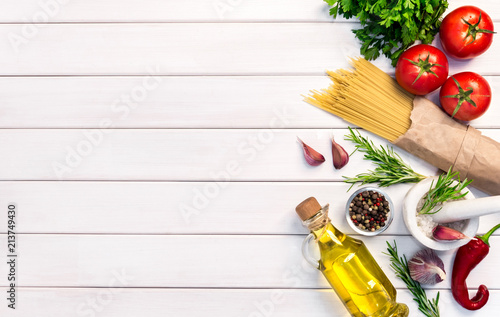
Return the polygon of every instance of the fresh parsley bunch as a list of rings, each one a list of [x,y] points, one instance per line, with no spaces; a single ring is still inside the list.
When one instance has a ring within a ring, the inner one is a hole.
[[[420,41],[425,44],[431,43],[438,32],[441,22],[440,18],[448,6],[448,0],[323,0],[331,6],[330,14],[335,17],[341,15],[347,19],[354,17],[358,18],[363,28],[352,31],[362,43],[361,54],[368,60],[373,60],[379,57],[381,52],[392,61],[392,65],[395,66],[400,54],[416,41]]]

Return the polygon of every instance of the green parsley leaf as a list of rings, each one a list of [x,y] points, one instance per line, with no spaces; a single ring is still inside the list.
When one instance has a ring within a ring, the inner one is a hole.
[[[356,37],[361,43],[360,53],[367,59],[372,60],[378,58],[381,53],[391,60],[394,67],[401,53],[416,42],[420,41],[425,44],[431,43],[438,31],[441,23],[441,17],[448,6],[448,0],[401,0],[397,1],[379,0],[323,0],[331,6],[330,15],[336,17],[340,15],[347,19],[357,16],[362,28],[353,31]]]

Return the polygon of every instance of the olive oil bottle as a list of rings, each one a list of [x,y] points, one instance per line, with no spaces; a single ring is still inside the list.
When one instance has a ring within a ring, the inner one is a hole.
[[[310,197],[296,207],[296,211],[302,220],[304,225],[310,229],[311,233],[304,242],[303,247],[304,256],[321,271],[344,304],[351,315],[356,317],[369,316],[377,317],[396,316],[408,316],[409,311],[407,305],[396,302],[396,290],[361,240],[352,238],[337,230],[331,223],[327,215],[328,205],[322,208],[314,197]],[[314,238],[319,248],[320,260],[311,260],[308,250],[309,243]]]

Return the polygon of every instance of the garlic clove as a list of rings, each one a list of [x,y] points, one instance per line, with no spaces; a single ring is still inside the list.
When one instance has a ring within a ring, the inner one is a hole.
[[[306,144],[299,138],[297,138],[298,140],[301,144],[303,148],[304,156],[306,160],[307,163],[312,166],[317,166],[325,162],[325,160],[324,156]]]
[[[463,239],[468,238],[468,237],[459,231],[456,230],[445,226],[439,225],[437,225],[433,230],[432,235],[435,240],[440,241],[450,241]]]
[[[422,284],[435,284],[440,282],[444,280],[446,276],[446,273],[444,269],[444,265],[442,261],[434,251],[430,249],[425,249],[416,253],[410,261],[408,261],[408,266],[410,273],[411,278],[416,281]]]
[[[333,164],[335,168],[336,169],[340,169],[346,165],[349,161],[349,156],[345,149],[337,143],[335,141],[333,137],[332,138],[332,148]]]

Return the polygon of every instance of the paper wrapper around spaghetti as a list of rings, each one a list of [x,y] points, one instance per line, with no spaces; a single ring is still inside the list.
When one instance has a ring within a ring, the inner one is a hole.
[[[427,99],[416,96],[413,102],[414,107],[411,113],[411,126],[407,132],[394,141],[395,145],[445,171],[451,166],[460,173],[461,179],[467,178],[473,180],[471,185],[489,194],[500,195],[500,143],[482,135],[479,131],[470,126],[463,125],[448,116],[436,105]]]

